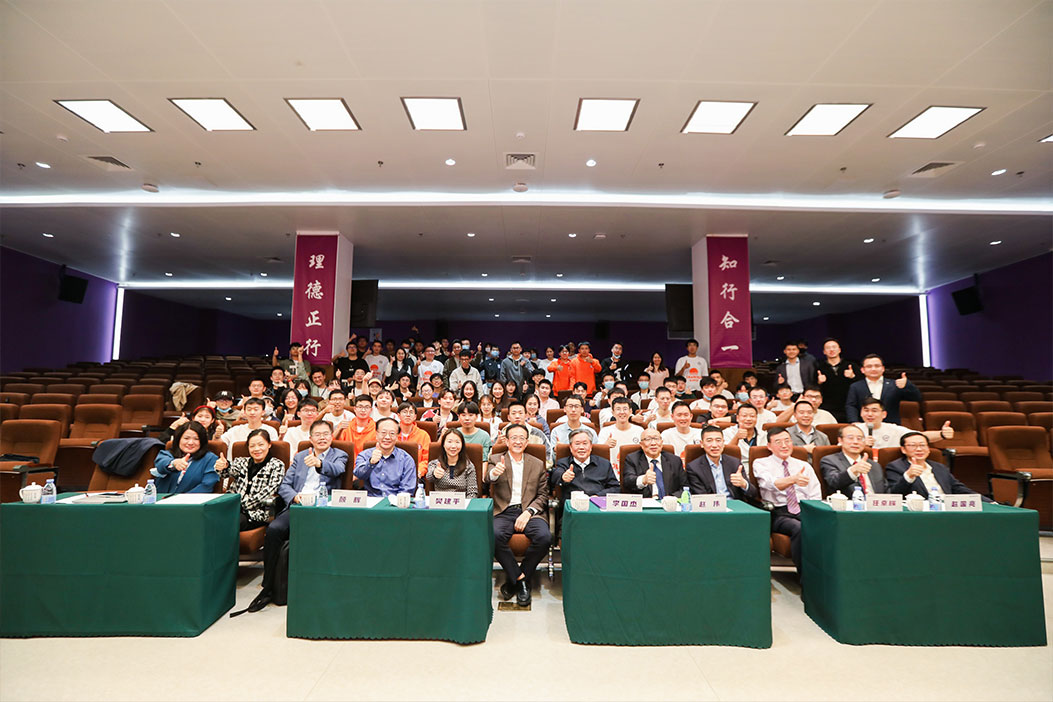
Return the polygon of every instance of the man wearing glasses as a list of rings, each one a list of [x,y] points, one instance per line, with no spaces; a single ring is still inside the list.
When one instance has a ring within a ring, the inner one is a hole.
[[[416,461],[405,451],[397,447],[396,443],[400,430],[399,422],[391,418],[384,418],[376,422],[377,445],[373,449],[360,452],[355,460],[354,476],[364,482],[369,496],[376,497],[407,492],[412,494],[416,488],[418,471]]]
[[[289,506],[299,503],[301,493],[317,492],[322,484],[330,491],[340,487],[348,459],[347,452],[331,446],[334,431],[331,423],[325,420],[318,420],[311,423],[309,438],[312,447],[296,454],[278,489],[278,494],[286,507],[267,526],[265,537],[264,562],[264,573],[261,591],[248,608],[249,613],[259,611],[271,602],[273,583],[282,546],[289,539],[290,527],[290,517]]]
[[[661,435],[655,428],[644,429],[639,440],[641,450],[627,454],[621,471],[622,491],[627,494],[641,494],[645,497],[660,499],[666,496],[679,496],[687,482],[682,462],[674,453],[664,451]]]
[[[938,487],[942,494],[975,494],[975,492],[956,479],[947,467],[939,463],[928,461],[930,446],[928,437],[920,432],[911,432],[901,436],[900,445],[903,457],[889,463],[885,468],[885,476],[890,492],[905,495],[915,491],[924,498],[928,498],[930,489],[934,486]],[[987,497],[983,497],[984,501],[991,502]]]

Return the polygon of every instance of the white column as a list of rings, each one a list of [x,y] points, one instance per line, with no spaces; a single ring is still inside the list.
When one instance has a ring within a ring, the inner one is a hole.
[[[694,336],[699,342],[698,354],[708,361],[710,356],[709,325],[708,271],[707,242],[704,237],[693,245],[691,251],[693,312]]]

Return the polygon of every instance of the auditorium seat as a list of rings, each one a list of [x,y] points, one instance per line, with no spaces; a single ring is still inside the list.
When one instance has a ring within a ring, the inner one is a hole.
[[[1013,412],[1011,404],[1005,401],[999,400],[983,400],[981,401],[971,401],[967,403],[968,410],[975,415],[988,412]]]
[[[147,450],[142,457],[134,473],[126,477],[109,474],[93,464],[93,470],[88,481],[87,489],[91,491],[124,491],[136,485],[145,486],[151,477],[150,470],[153,466],[157,455],[161,447],[156,445]]]
[[[1044,412],[1053,412],[1053,402],[1043,401],[1030,401],[1018,401],[1013,404],[1013,410],[1029,415],[1033,413]]]
[[[87,393],[95,395],[113,395],[117,396],[118,400],[116,404],[119,404],[119,398],[123,396],[127,391],[127,387],[123,384],[107,383],[102,383],[89,386]]]
[[[995,500],[1002,503],[1036,510],[1039,514],[1039,529],[1048,530],[1053,529],[1053,457],[1049,452],[1048,433],[1044,428],[1035,426],[1009,426],[1005,427],[991,427],[988,431],[991,458],[994,470],[991,474],[991,491]]]
[[[960,401],[952,401],[942,400],[940,401],[926,401],[923,407],[923,411],[926,416],[933,412],[966,412],[967,408],[964,402]]]
[[[65,404],[71,406],[76,404],[77,397],[71,394],[63,393],[35,393],[31,399],[30,404]]]
[[[1026,426],[1028,423],[1028,417],[1022,413],[1006,411],[1000,411],[996,412],[982,412],[975,415],[979,443],[983,446],[989,446],[987,435],[988,429],[995,426]]]
[[[19,459],[0,461],[0,502],[14,502],[20,500],[19,489],[33,481],[43,486],[47,479],[56,477],[55,460],[60,438],[61,426],[59,422],[53,420],[33,419],[14,419],[0,423],[0,455],[16,455],[36,458],[36,461]]]
[[[0,403],[16,404],[20,406],[29,403],[31,395],[25,393],[9,392],[5,391],[0,393]]]
[[[1053,412],[1037,412],[1027,415],[1027,421],[1029,425],[1042,427],[1049,432],[1053,427]]]
[[[437,441],[439,433],[438,430],[438,423],[431,421],[421,421],[416,424],[419,427],[427,433],[432,441]]]
[[[141,431],[144,426],[157,426],[161,420],[163,405],[162,397],[155,395],[127,395],[121,400],[122,409],[122,430]]]
[[[165,394],[165,386],[158,384],[138,384],[131,386],[128,390],[127,395],[155,395],[163,399]]]
[[[546,411],[546,420],[550,427],[554,426],[555,422],[566,414],[563,409],[551,409]]]
[[[947,452],[948,458],[948,466],[952,474],[971,489],[985,495],[988,489],[987,475],[992,470],[987,446],[980,446],[974,416],[966,412],[933,412],[925,415],[926,430],[940,430],[946,421],[950,421],[955,433],[953,439],[941,439],[936,445]]]
[[[958,400],[958,395],[955,393],[941,391],[939,392],[926,392],[922,393],[922,402],[925,403],[932,401],[954,401]]]
[[[20,405],[12,403],[0,403],[0,422],[19,418]]]
[[[48,386],[47,393],[55,393],[70,394],[75,398],[85,393],[87,389],[85,385],[77,383],[56,383]]]
[[[103,404],[120,406],[120,395],[112,394],[86,393],[76,398],[76,405],[87,404],[92,404],[99,405]]]
[[[53,420],[59,422],[61,426],[60,438],[65,438],[68,434],[73,412],[72,406],[65,404],[29,404],[21,407],[18,414],[18,419],[34,419]]]
[[[900,424],[905,427],[919,432],[923,426],[920,411],[920,403],[912,401],[902,401],[900,404]]]
[[[968,403],[987,400],[998,401],[1002,399],[1000,393],[983,391],[967,391],[959,394],[959,400]]]
[[[1040,402],[1046,399],[1044,395],[1040,392],[1030,392],[1014,390],[1002,393],[1002,399],[1014,404],[1014,408],[1016,403],[1033,401]]]
[[[816,430],[826,434],[830,441],[831,445],[836,445],[840,436],[838,436],[840,429],[850,424],[846,423],[839,423],[837,424],[820,424],[815,426]]]
[[[23,382],[19,383],[10,383],[5,385],[4,390],[5,392],[14,393],[21,393],[29,395],[46,392],[46,386],[39,383],[34,383]]]
[[[118,404],[78,404],[73,411],[73,423],[70,428],[69,437],[60,441],[57,459],[61,472],[63,489],[83,489],[91,480],[94,468],[92,455],[97,444],[101,441],[119,437],[122,407]]]

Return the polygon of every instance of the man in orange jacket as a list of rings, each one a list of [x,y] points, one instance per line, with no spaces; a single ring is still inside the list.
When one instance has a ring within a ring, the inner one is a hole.
[[[552,394],[558,396],[558,392],[571,390],[575,380],[574,371],[568,347],[564,345],[559,348],[559,357],[551,362],[546,370],[552,374]]]
[[[417,426],[416,420],[417,416],[416,409],[411,403],[403,402],[398,405],[399,433],[396,441],[403,442],[416,442],[419,448],[416,458],[418,466],[418,478],[422,477],[427,473],[428,457],[431,440],[430,435],[424,430]]]
[[[576,358],[571,361],[572,370],[574,377],[574,382],[584,382],[587,387],[587,396],[591,397],[595,392],[596,387],[595,378],[595,374],[601,371],[601,363],[591,355],[591,347],[588,341],[583,341],[578,346],[578,354]],[[552,363],[548,369],[552,370]]]

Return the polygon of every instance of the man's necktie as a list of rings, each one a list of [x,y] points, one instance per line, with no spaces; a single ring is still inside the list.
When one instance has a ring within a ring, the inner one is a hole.
[[[795,515],[800,513],[800,506],[796,491],[796,485],[791,483],[786,490],[787,506],[788,512]],[[787,460],[783,460],[782,464],[784,471],[784,477],[790,477]]]
[[[650,464],[656,475],[656,484],[658,495],[658,499],[662,499],[665,495],[664,484],[661,468],[659,467],[657,459],[651,459]]]

